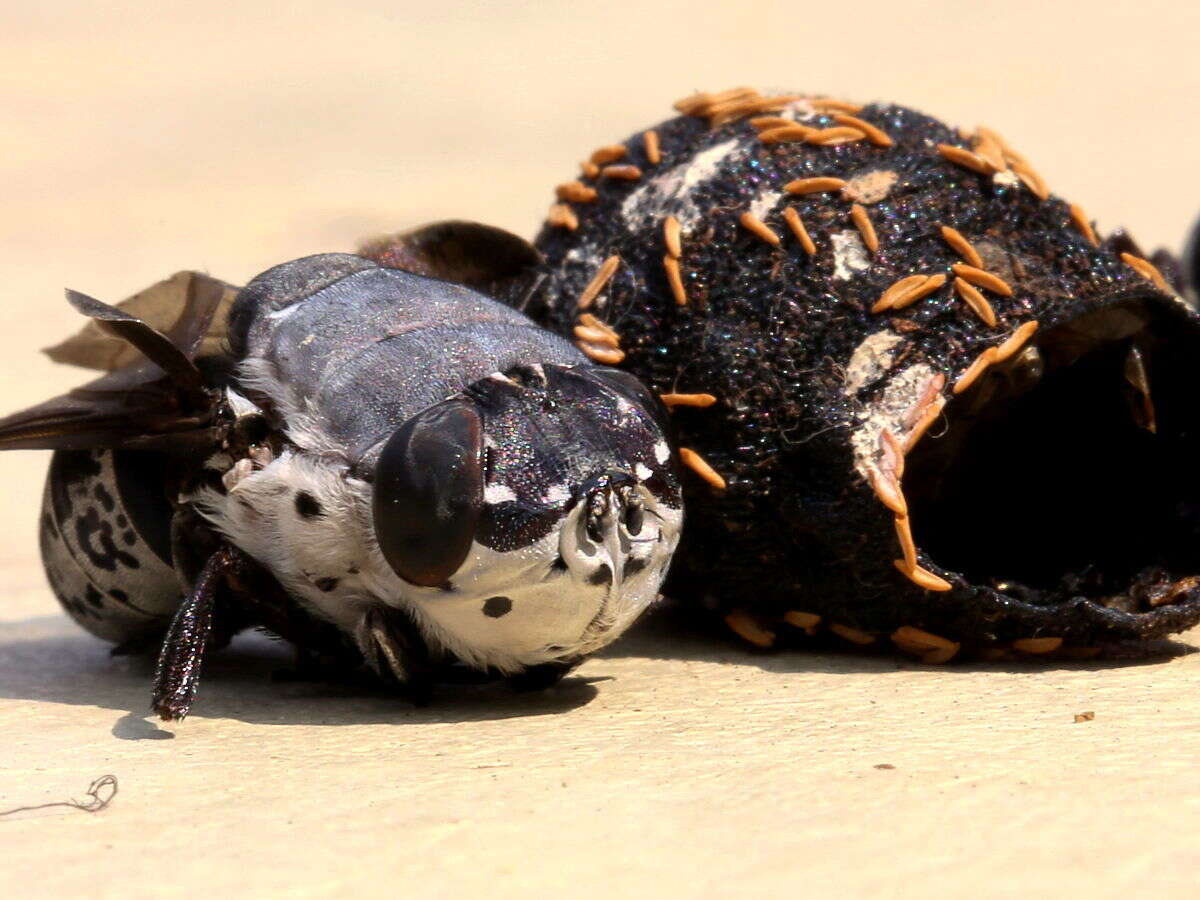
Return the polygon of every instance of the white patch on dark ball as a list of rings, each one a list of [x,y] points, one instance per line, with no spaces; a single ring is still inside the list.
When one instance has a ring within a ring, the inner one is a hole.
[[[834,280],[849,280],[855,272],[864,271],[870,267],[871,261],[860,234],[855,230],[848,229],[831,234],[831,242],[833,246],[835,267]]]
[[[632,232],[641,232],[650,220],[659,218],[665,213],[675,213],[685,232],[703,216],[692,195],[695,189],[715,177],[723,163],[742,148],[739,139],[735,138],[715,145],[697,154],[679,165],[646,180],[623,201],[621,211],[626,227]]]
[[[903,443],[913,426],[908,421],[909,412],[925,393],[935,373],[927,363],[918,363],[894,375],[888,382],[881,395],[860,409],[851,437],[856,469],[868,479],[881,451],[880,436],[885,429],[890,431]]]
[[[887,329],[883,329],[872,334],[862,341],[852,354],[845,370],[845,384],[843,390],[846,395],[852,396],[865,386],[880,378],[893,364],[896,345],[903,341],[902,336]]]
[[[768,189],[759,194],[750,204],[748,212],[760,220],[765,220],[785,195],[781,192]]]

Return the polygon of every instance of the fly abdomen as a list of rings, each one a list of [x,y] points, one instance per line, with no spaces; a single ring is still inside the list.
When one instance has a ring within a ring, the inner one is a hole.
[[[39,545],[47,577],[58,600],[76,622],[97,637],[119,643],[164,630],[180,600],[179,581],[171,564],[170,541],[171,509],[164,492],[163,459],[159,454],[122,450],[66,450],[55,452],[48,475],[39,526]]]

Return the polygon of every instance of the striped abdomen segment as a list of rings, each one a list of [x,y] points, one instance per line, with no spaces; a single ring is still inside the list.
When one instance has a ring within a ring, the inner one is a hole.
[[[53,591],[70,616],[90,633],[107,640],[119,642],[164,630],[180,600],[180,586],[171,562],[170,539],[171,507],[165,495],[164,460],[159,454],[122,450],[58,450],[52,458],[40,519],[39,540],[43,563]]]

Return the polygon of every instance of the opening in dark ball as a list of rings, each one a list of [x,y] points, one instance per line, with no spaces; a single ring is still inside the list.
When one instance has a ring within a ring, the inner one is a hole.
[[[969,580],[1038,602],[1053,603],[1079,595],[1117,608],[1140,610],[1173,599],[1172,593],[1196,588],[1200,558],[1200,335],[1162,299],[1131,299],[1042,332],[1023,351],[987,373],[947,406],[945,433],[927,436],[908,458],[904,484],[917,543],[939,565],[964,574]]]

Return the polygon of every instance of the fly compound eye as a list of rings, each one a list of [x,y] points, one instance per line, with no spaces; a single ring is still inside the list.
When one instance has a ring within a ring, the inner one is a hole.
[[[466,400],[449,400],[425,410],[405,422],[385,444],[376,469],[373,505],[373,523],[380,548],[392,569],[407,582],[424,586],[443,586],[465,560],[471,548],[483,504],[483,425],[475,406]]]

